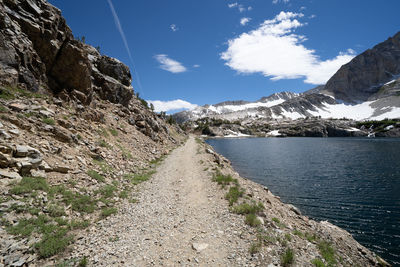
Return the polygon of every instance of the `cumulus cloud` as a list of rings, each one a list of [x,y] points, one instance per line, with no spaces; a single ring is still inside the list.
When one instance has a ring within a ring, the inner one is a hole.
[[[161,64],[160,67],[161,69],[174,73],[179,73],[186,72],[187,70],[181,63],[168,57],[168,55],[163,54],[159,54],[154,56],[154,58]]]
[[[157,112],[163,112],[161,111],[167,112],[176,110],[189,109],[189,110],[193,109],[197,107],[197,105],[180,99],[176,99],[178,100],[166,101],[154,100],[147,100],[148,103],[151,104],[150,103],[154,105],[154,111]]]
[[[294,30],[305,25],[298,20],[305,16],[301,13],[285,12],[281,11],[274,19],[264,21],[258,28],[228,41],[228,49],[221,54],[221,59],[226,61],[226,65],[240,73],[262,73],[264,76],[269,77],[273,80],[303,78],[305,83],[316,84],[323,84],[344,64],[348,63],[355,55],[355,50],[349,50],[340,53],[334,58],[322,61],[315,51],[304,46],[303,42],[308,39],[302,35],[295,34]]]
[[[170,29],[174,32],[178,30],[178,28],[175,24],[171,24],[170,27]]]
[[[241,17],[240,24],[244,26],[251,20],[251,18],[245,17],[243,18],[242,19]]]

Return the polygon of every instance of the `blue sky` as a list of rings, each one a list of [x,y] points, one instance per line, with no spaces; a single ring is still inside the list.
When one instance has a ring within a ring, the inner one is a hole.
[[[80,1],[50,0],[49,2],[61,9],[75,36],[85,36],[86,42],[94,46],[100,46],[102,53],[117,58],[129,66],[132,72],[134,90],[147,100],[159,100],[156,106],[158,110],[192,106],[188,103],[199,105],[210,104],[228,100],[246,100],[253,101],[276,92],[285,91],[302,92],[326,81],[340,66],[358,54],[400,31],[400,21],[397,14],[400,9],[400,0],[201,0],[156,0],[134,1],[112,0],[92,0]],[[110,3],[111,2],[126,38],[126,46],[116,24]]]

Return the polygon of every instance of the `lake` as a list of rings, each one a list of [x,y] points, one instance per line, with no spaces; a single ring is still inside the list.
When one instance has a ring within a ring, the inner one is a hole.
[[[345,229],[351,233],[356,240],[394,265],[400,265],[400,139],[360,138],[244,138],[240,139],[210,139],[206,142],[213,146],[216,151],[230,160],[234,168],[242,176],[266,186],[285,203],[290,203],[296,206],[306,215],[316,220],[326,220]]]

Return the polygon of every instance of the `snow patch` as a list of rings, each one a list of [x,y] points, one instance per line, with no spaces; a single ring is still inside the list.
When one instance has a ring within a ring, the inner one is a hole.
[[[274,130],[269,132],[268,131],[267,136],[280,136],[281,134],[280,135],[279,130]]]

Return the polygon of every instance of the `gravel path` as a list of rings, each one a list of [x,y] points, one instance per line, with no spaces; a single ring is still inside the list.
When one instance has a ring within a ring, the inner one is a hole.
[[[221,266],[244,265],[247,261],[249,243],[241,237],[240,229],[243,224],[243,219],[233,214],[229,213],[227,203],[223,198],[223,193],[211,179],[211,173],[201,164],[205,154],[197,152],[198,146],[194,138],[190,137],[186,144],[172,152],[157,169],[157,173],[147,182],[139,186],[136,193],[137,203],[126,203],[122,205],[118,214],[100,222],[94,226],[75,243],[74,256],[88,256],[91,264],[98,266],[161,266]]]

